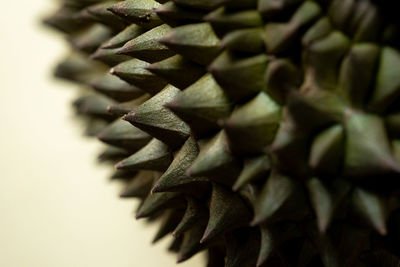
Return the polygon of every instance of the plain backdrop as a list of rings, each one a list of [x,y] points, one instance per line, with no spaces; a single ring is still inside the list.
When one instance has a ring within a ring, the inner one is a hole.
[[[0,220],[0,266],[5,267],[129,267],[155,266],[170,267],[175,266],[175,255],[167,254],[166,249],[171,239],[164,240],[154,247],[150,244],[156,230],[156,226],[146,226],[143,222],[134,220],[133,211],[137,204],[134,200],[118,200],[118,186],[107,181],[108,169],[97,165],[95,158],[100,146],[96,141],[85,138],[81,135],[83,129],[74,119],[70,104],[74,98],[76,91],[71,85],[56,81],[51,76],[51,68],[66,53],[62,37],[41,26],[40,18],[54,10],[55,0],[20,0],[2,2],[0,21]],[[178,266],[200,266],[204,259],[200,255]]]

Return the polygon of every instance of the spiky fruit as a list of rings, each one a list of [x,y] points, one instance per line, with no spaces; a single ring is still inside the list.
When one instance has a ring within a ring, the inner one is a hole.
[[[100,156],[103,161],[117,162],[114,177],[127,185],[122,197],[136,197],[143,200],[137,211],[137,218],[162,218],[163,223],[154,241],[170,233],[176,237],[170,249],[178,252],[178,262],[182,262],[203,249],[209,251],[208,267],[277,266],[398,266],[400,253],[400,33],[399,20],[388,1],[356,0],[132,0],[119,1],[81,0],[64,0],[62,8],[46,22],[67,33],[74,52],[56,69],[56,75],[91,88],[76,103],[77,111],[89,121],[88,132],[111,146]]]

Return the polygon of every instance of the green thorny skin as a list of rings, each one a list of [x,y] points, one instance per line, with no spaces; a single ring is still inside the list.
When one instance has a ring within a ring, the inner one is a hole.
[[[85,88],[83,96],[75,102],[76,109],[88,122],[87,134],[96,136],[109,146],[100,157],[101,161],[116,163],[116,172],[111,176],[127,185],[121,196],[139,198],[141,202],[136,214],[136,218],[161,219],[162,223],[154,242],[171,233],[174,237],[170,250],[178,253],[178,262],[185,261],[201,250],[207,250],[208,267],[309,266],[343,267],[372,266],[398,267],[400,252],[400,21],[388,1],[358,0],[150,0],[103,1],[97,0],[63,0],[62,7],[45,22],[66,33],[73,52],[56,68],[56,76],[79,83]]]

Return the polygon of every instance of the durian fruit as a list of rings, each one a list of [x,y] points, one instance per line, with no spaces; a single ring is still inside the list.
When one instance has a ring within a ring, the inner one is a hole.
[[[55,75],[82,85],[82,96],[74,103],[78,113],[88,123],[87,134],[96,136],[109,147],[99,156],[101,161],[114,163],[117,171],[111,176],[126,185],[121,197],[141,199],[135,217],[162,221],[154,242],[169,234],[174,237],[170,250],[178,253],[178,262],[184,261],[200,251],[207,251],[208,267],[299,266],[353,267],[360,266],[400,266],[400,24],[396,9],[391,1],[355,0],[170,0],[63,0],[60,9],[45,22],[65,33],[73,51],[56,69]]]

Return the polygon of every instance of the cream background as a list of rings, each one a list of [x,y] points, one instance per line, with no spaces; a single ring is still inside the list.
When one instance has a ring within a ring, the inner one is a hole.
[[[175,266],[175,256],[166,253],[165,249],[169,242],[165,240],[156,246],[149,245],[155,233],[156,228],[134,220],[132,212],[136,204],[132,200],[122,201],[117,198],[118,186],[107,181],[108,170],[97,165],[94,159],[99,149],[98,143],[81,136],[82,128],[73,119],[70,103],[74,98],[75,90],[70,85],[54,81],[50,74],[50,69],[63,54],[64,48],[61,36],[57,36],[50,31],[45,31],[39,22],[40,17],[52,10],[55,0],[20,0],[2,2],[0,21],[0,205],[0,267],[110,267]],[[179,266],[201,266],[202,256],[197,257]]]

